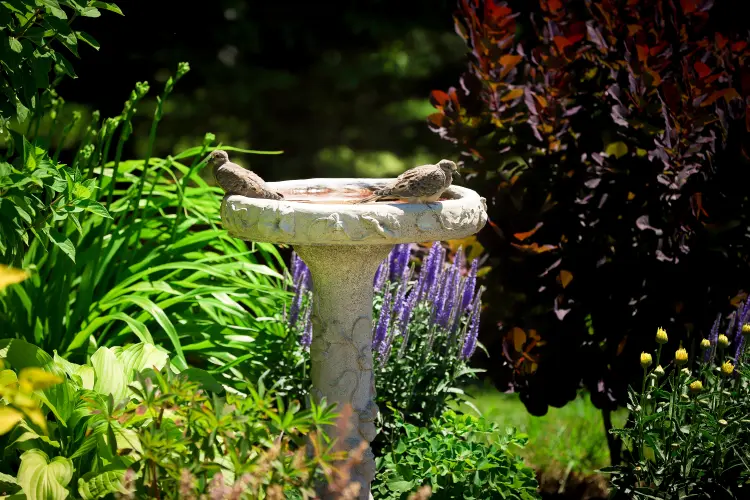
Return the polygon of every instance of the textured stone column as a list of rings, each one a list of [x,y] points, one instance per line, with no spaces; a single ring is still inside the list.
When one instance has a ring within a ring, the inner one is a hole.
[[[386,257],[394,245],[373,245],[363,246],[341,245],[319,246],[295,245],[295,250],[308,266],[312,275],[314,292],[312,317],[313,325],[313,337],[310,351],[311,357],[312,394],[317,403],[324,395],[328,402],[342,406],[349,403],[353,409],[348,435],[338,437],[346,451],[356,450],[364,439],[368,444],[376,437],[375,421],[378,410],[375,399],[372,345],[372,323],[373,279],[379,264]],[[361,483],[360,499],[370,499],[370,485],[375,475],[375,464],[373,451],[368,447],[361,462],[351,471],[351,480]]]

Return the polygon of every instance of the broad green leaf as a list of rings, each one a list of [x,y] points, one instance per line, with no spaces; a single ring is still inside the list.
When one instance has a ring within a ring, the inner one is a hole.
[[[75,34],[78,39],[83,41],[92,47],[96,50],[99,50],[100,45],[94,37],[82,31],[76,31]]]
[[[6,494],[11,494],[16,492],[20,490],[20,486],[17,481],[14,477],[4,473],[0,473],[0,490]]]
[[[48,8],[52,15],[59,19],[67,19],[67,15],[62,9],[57,1],[58,0],[36,0],[36,4],[41,6],[42,5]]]
[[[138,343],[125,348],[115,347],[111,349],[123,367],[125,374],[127,383],[133,382],[136,374],[147,368],[154,368],[159,371],[167,364],[169,357],[169,353],[161,347],[145,343]]]
[[[18,372],[27,367],[37,367],[65,379],[66,375],[64,370],[54,362],[53,358],[39,348],[23,340],[15,339],[2,339],[0,343],[0,359],[6,359]],[[68,382],[52,386],[38,393],[43,400],[64,425],[73,408],[73,388]]]
[[[112,218],[107,210],[104,205],[96,201],[92,200],[88,200],[84,206],[85,210],[101,217],[106,218],[112,219]]]
[[[95,7],[110,11],[118,14],[123,15],[121,10],[116,4],[112,3],[98,1],[94,1],[91,5]]]
[[[63,500],[67,498],[69,493],[66,487],[72,479],[74,470],[72,461],[63,457],[55,457],[50,461],[48,456],[43,451],[36,449],[25,451],[21,458],[21,462],[18,473],[18,482],[29,500]]]
[[[22,43],[18,40],[16,38],[10,37],[9,39],[10,49],[17,53],[21,53],[23,49]]]
[[[66,236],[53,227],[46,227],[41,230],[48,236],[50,242],[56,246],[75,263],[75,248],[71,240]]]
[[[181,375],[185,376],[191,381],[200,383],[204,389],[211,392],[220,393],[224,392],[224,388],[211,374],[204,370],[197,368],[191,367],[179,373]]]
[[[95,372],[94,391],[107,395],[111,394],[117,403],[127,396],[127,378],[124,367],[113,351],[106,347],[101,347],[91,356],[91,364]]]
[[[390,491],[399,492],[407,492],[413,489],[415,485],[413,481],[394,480],[396,481],[391,481],[387,483],[387,486]]]
[[[92,500],[101,498],[112,493],[120,493],[124,494],[129,493],[128,489],[124,486],[123,481],[126,471],[125,469],[119,469],[104,472],[99,474],[95,473],[88,473],[78,479],[78,492],[82,499],[87,500]]]
[[[80,16],[96,18],[101,16],[100,12],[97,8],[92,6],[90,6],[83,8],[80,13],[82,15]]]

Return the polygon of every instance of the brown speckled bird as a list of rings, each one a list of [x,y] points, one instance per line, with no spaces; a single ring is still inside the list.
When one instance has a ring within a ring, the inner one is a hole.
[[[208,156],[208,164],[212,166],[214,176],[217,182],[224,191],[229,195],[240,195],[252,198],[258,198],[280,200],[284,198],[281,194],[270,189],[262,178],[253,172],[229,161],[227,152],[220,150],[215,150]]]
[[[390,185],[376,191],[370,196],[358,201],[358,203],[365,203],[387,198],[404,199],[411,203],[429,203],[437,201],[445,190],[452,184],[452,175],[459,170],[453,161],[443,159],[436,165],[423,165],[412,168],[403,173]]]

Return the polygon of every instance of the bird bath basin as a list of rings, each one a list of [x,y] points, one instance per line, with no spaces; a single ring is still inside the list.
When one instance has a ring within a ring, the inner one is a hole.
[[[231,195],[225,197],[220,211],[223,225],[233,237],[251,241],[291,244],[310,269],[313,282],[313,335],[311,349],[312,396],[318,402],[324,395],[328,402],[352,407],[349,429],[339,438],[347,451],[357,449],[363,441],[369,445],[376,435],[375,422],[378,410],[376,406],[372,348],[372,320],[373,280],[378,266],[396,244],[434,241],[464,238],[479,231],[487,221],[485,200],[472,190],[452,185],[438,201],[428,205],[399,202],[354,203],[393,179],[310,179],[268,183],[268,187],[281,193],[285,200],[270,200]],[[361,483],[360,498],[367,500],[375,473],[374,455],[368,446],[361,461],[351,472],[352,480]]]

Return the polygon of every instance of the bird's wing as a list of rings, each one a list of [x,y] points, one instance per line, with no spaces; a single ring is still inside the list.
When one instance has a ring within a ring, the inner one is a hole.
[[[399,176],[394,184],[389,191],[391,195],[405,197],[420,197],[433,195],[442,188],[445,181],[445,175],[439,167],[432,165],[425,165],[408,170]]]

